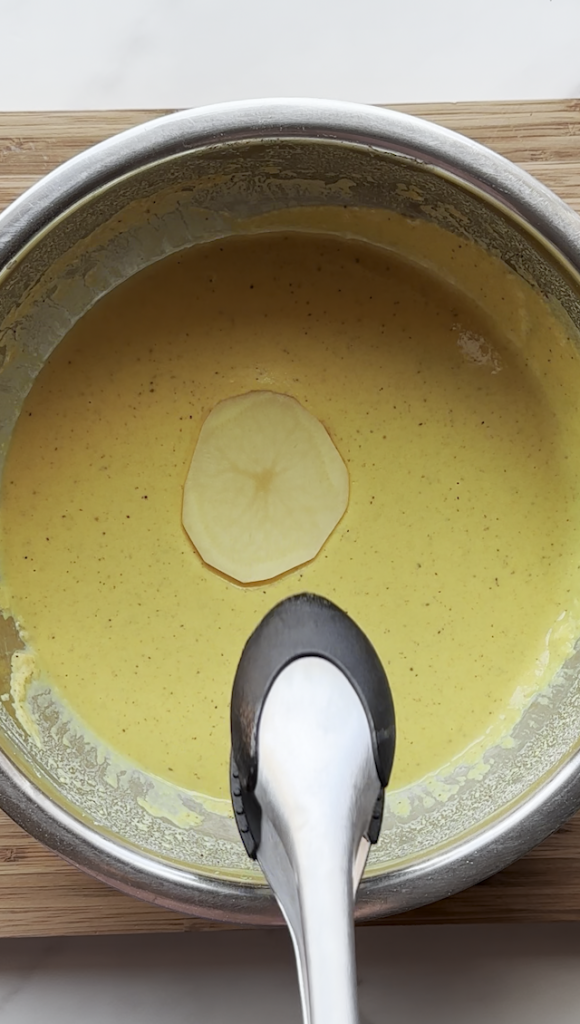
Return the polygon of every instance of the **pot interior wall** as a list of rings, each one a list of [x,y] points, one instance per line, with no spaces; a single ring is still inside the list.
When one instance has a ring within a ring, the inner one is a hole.
[[[470,187],[412,161],[348,144],[279,140],[274,142],[236,143],[196,151],[150,166],[102,190],[42,232],[0,280],[0,471],[22,401],[47,357],[73,324],[100,296],[149,264],[182,248],[248,230],[272,230],[290,211],[327,209],[336,213],[336,232],[349,233],[349,210],[371,210],[376,223],[389,210],[410,220],[425,220],[478,245],[500,259],[545,296],[560,314],[580,330],[579,290],[571,272],[546,251],[530,231]],[[42,733],[40,747],[22,726],[10,702],[10,656],[23,645],[13,619],[1,619],[0,694],[0,740],[3,748],[30,780],[78,818],[126,846],[145,851],[153,857],[203,873],[260,884],[261,875],[245,856],[232,819],[165,783],[164,801],[190,809],[201,821],[188,827],[150,814],[147,807],[159,782],[134,769],[127,770],[122,785],[111,786],[108,759],[60,718],[50,694],[40,688],[32,697]],[[420,786],[401,799],[388,799],[381,839],[372,852],[368,871],[373,875],[430,857],[481,829],[539,786],[577,749],[580,732],[580,660],[576,653],[557,676],[546,695],[528,708],[511,736],[512,744],[491,750],[486,774],[473,779],[465,767],[446,779],[446,799],[426,804]]]

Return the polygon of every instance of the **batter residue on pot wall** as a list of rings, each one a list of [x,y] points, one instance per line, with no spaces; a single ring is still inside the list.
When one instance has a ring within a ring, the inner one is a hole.
[[[393,786],[407,785],[505,730],[527,698],[549,679],[576,637],[576,596],[580,591],[580,361],[562,326],[539,297],[508,273],[477,271],[494,309],[510,308],[506,326],[431,272],[371,245],[314,234],[278,233],[213,242],[167,258],[118,287],[80,320],[50,358],[26,399],[8,454],[1,498],[1,544],[5,599],[33,651],[37,671],[100,739],[148,771],[192,790],[224,798],[228,789],[229,699],[235,668],[245,640],[269,607],[291,593],[307,590],[325,595],[347,610],[369,635],[386,667],[395,696],[399,740]],[[351,488],[348,510],[315,561],[267,585],[240,588],[207,568],[195,554],[181,524],[182,487],[200,427],[211,407],[224,398],[260,388],[291,394],[324,423],[349,469]]]

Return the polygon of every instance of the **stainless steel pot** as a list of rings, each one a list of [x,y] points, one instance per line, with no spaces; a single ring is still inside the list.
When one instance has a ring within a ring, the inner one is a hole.
[[[0,215],[0,464],[24,396],[49,353],[76,319],[103,293],[140,268],[179,248],[236,231],[246,220],[298,207],[318,206],[395,211],[410,219],[436,220],[444,209],[447,229],[493,252],[562,309],[580,329],[580,221],[566,205],[518,168],[473,142],[434,125],[398,113],[344,103],[282,100],[228,104],[175,114],[128,131],[76,157],[38,183]],[[64,752],[47,704],[45,746],[36,747],[5,700],[0,703],[0,805],[29,832],[81,868],[124,891],[180,911],[230,921],[270,924],[281,920],[272,895],[243,853],[233,822],[205,808],[200,826],[188,828],[149,817],[138,802],[151,782],[135,774],[122,792],[107,787],[102,764],[81,744]],[[384,831],[359,892],[358,917],[364,918],[398,912],[447,896],[497,871],[546,836],[580,806],[580,657],[575,653],[550,686],[547,699],[528,708],[512,735],[513,745],[496,756],[487,774],[477,780],[462,780],[455,797],[427,812],[416,807],[403,817],[387,806]],[[6,656],[0,665],[0,692],[9,693],[9,656],[21,643],[10,618],[0,626]]]

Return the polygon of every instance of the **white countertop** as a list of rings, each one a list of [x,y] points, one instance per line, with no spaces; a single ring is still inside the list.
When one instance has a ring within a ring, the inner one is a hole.
[[[316,96],[374,102],[439,101],[573,97],[580,95],[580,0],[358,0],[293,0],[291,5],[255,0],[107,0],[89,6],[73,0],[1,0],[0,109],[175,108],[229,99],[279,95]],[[289,938],[281,932],[41,940],[0,940],[0,1021],[4,1024],[135,1022],[221,1024],[299,1024],[298,996]],[[432,1022],[436,1024],[504,1024],[577,1024],[580,1017],[580,924],[525,926],[448,926],[369,928],[358,932],[361,1024]]]
[[[2,51],[0,63],[0,109],[53,109],[183,107],[224,100],[278,95],[313,96],[368,102],[444,101],[568,97],[580,93],[579,35],[580,5],[577,0],[403,0],[293,0],[288,4],[267,0],[103,0],[91,5],[64,0],[0,0]]]
[[[0,945],[0,1019],[3,1024],[37,1024],[41,1021],[62,1024],[284,1024],[300,1024],[299,1001],[289,937],[283,931],[47,940],[1,940]],[[574,924],[536,926],[400,926],[360,929],[358,933],[360,1024],[577,1024],[580,1014],[580,928]]]

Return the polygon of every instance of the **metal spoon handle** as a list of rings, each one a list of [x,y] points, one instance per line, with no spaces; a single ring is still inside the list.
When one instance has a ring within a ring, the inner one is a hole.
[[[232,800],[239,830],[249,855],[257,858],[286,918],[295,946],[305,1024],[358,1024],[353,912],[355,896],[371,842],[377,841],[382,817],[383,789],[388,782],[394,753],[395,725],[392,701],[385,673],[370,642],[351,619],[326,600],[305,594],[284,601],[269,613],[247,642],[236,675],[232,697]]]
[[[256,795],[262,810],[262,829],[258,860],[278,900],[292,934],[298,967],[304,1018],[306,1024],[358,1024],[353,912],[355,894],[369,844],[365,837],[381,787],[376,771],[368,722],[358,696],[342,673],[327,661],[314,657],[295,660],[279,675],[265,702],[259,733],[259,768]]]

